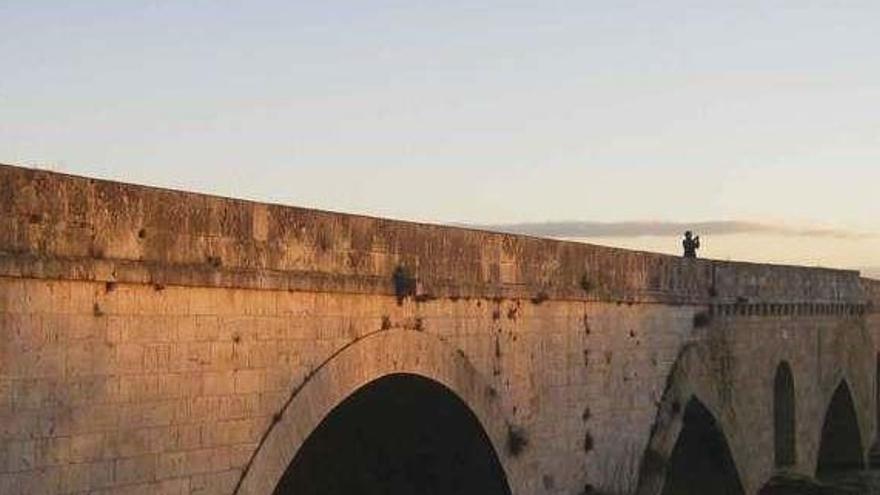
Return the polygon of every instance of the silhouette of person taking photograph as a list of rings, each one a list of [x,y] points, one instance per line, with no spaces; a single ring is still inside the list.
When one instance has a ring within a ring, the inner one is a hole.
[[[683,241],[684,255],[685,258],[696,258],[697,256],[696,252],[700,247],[700,240],[699,236],[693,236],[693,233],[690,231],[685,231],[685,237]]]

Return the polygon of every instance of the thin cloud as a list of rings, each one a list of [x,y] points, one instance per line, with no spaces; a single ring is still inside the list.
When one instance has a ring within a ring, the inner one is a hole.
[[[689,223],[650,221],[610,222],[568,221],[548,222],[482,225],[468,225],[472,227],[487,230],[544,237],[571,238],[617,237],[668,236],[678,236],[687,230],[692,230],[698,234],[713,235],[748,234],[762,234],[819,238],[848,239],[865,239],[877,237],[877,234],[852,231],[841,229],[810,227],[806,228],[741,221],[714,221]]]

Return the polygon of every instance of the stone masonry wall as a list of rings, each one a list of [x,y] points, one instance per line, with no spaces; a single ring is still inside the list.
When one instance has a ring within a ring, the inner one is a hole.
[[[353,386],[397,366],[446,382],[485,384],[487,394],[471,394],[470,405],[480,412],[515,494],[580,494],[589,486],[606,493],[633,493],[644,470],[643,458],[649,448],[666,457],[681,425],[661,414],[665,407],[695,395],[709,407],[723,428],[747,491],[753,494],[772,473],[772,384],[776,365],[788,361],[794,371],[798,405],[798,472],[813,474],[824,411],[837,384],[844,379],[852,390],[866,444],[874,436],[874,381],[877,323],[870,303],[880,291],[853,272],[693,260],[579,244],[266,205],[0,166],[0,383],[0,493],[234,493],[271,493],[271,480],[285,464],[271,458],[290,454],[322,413],[317,403],[337,404]],[[511,428],[528,439],[522,453],[510,453],[506,443]],[[387,334],[397,344],[392,349],[366,347],[371,336]],[[466,363],[450,371],[445,353]],[[270,443],[280,454],[256,455]],[[247,477],[268,479],[268,490]],[[323,381],[321,370],[337,370]]]

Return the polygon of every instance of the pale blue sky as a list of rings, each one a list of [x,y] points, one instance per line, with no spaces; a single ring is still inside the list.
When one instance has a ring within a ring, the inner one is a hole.
[[[737,219],[829,226],[863,232],[880,232],[880,49],[880,2],[603,2],[311,1],[185,2],[0,0],[0,65],[0,162],[53,167],[62,171],[283,203],[433,222],[503,223],[554,220],[660,220],[681,222]],[[843,264],[880,265],[874,248]]]

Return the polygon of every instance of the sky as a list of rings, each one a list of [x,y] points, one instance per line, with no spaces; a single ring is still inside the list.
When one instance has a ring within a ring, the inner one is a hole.
[[[880,267],[880,55],[880,2],[746,1],[729,2],[446,1],[104,1],[0,0],[0,66],[0,162],[250,199],[418,221],[493,226],[543,222],[676,223],[750,222],[774,228],[732,233],[704,231],[704,256],[854,268]],[[614,236],[590,235],[586,241],[678,253],[676,234],[647,235],[637,230]],[[816,236],[816,229],[835,229],[846,236]]]

